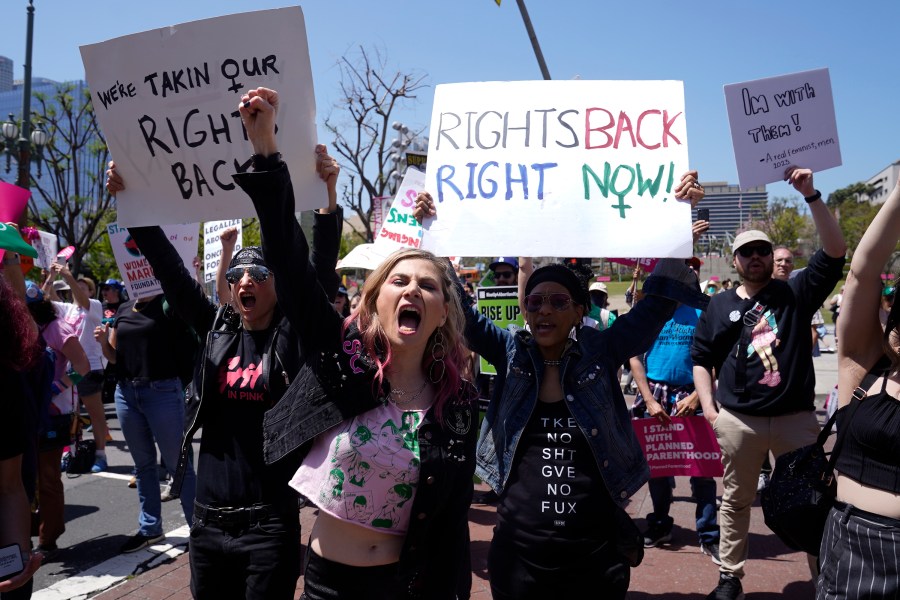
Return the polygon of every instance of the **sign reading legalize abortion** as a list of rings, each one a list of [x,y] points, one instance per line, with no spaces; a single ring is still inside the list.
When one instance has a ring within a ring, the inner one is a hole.
[[[739,180],[742,189],[783,180],[786,169],[792,166],[802,166],[818,171],[841,165],[841,158],[829,72],[826,68],[741,83],[726,85],[724,89]]]
[[[255,216],[251,201],[232,181],[233,173],[249,170],[252,150],[237,109],[243,93],[261,86],[279,91],[277,140],[291,172],[300,210],[327,206],[326,188],[315,174],[315,102],[303,15],[299,6],[220,17],[139,33],[80,48],[95,112],[127,189],[117,194],[119,225],[130,226],[219,220]]]
[[[676,201],[673,193],[688,165],[683,86],[679,81],[573,81],[492,82],[437,85],[430,131],[426,188],[434,197],[438,217],[426,221],[425,247],[440,255],[587,256],[682,257],[691,256],[690,203]]]

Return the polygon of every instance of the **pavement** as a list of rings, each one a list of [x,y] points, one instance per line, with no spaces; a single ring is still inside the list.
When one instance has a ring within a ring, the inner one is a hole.
[[[189,586],[190,574],[186,551],[187,527],[183,526],[167,534],[166,543],[129,555],[117,556],[35,592],[34,599],[57,600],[95,598],[99,600],[137,599],[146,600],[186,600],[191,598]],[[700,551],[694,525],[694,509],[687,477],[677,478],[671,514],[675,522],[672,541],[661,547],[647,549],[643,563],[632,571],[628,599],[658,598],[677,600],[702,600],[717,584],[718,568]],[[743,586],[748,600],[766,600],[778,598],[802,600],[815,598],[815,591],[805,554],[788,550],[765,525],[760,507],[757,501],[753,506],[749,537],[750,549]],[[495,506],[472,505],[469,515],[473,575],[472,600],[491,600],[487,575],[487,556],[496,516]],[[823,403],[837,382],[837,362],[835,354],[825,354],[814,360],[817,377],[816,389],[820,420],[824,422]],[[644,516],[652,510],[648,489],[645,485],[630,501],[626,508],[642,530],[645,526]],[[315,519],[315,509],[307,507],[300,511],[304,545]],[[294,598],[300,598],[303,582],[301,578]]]

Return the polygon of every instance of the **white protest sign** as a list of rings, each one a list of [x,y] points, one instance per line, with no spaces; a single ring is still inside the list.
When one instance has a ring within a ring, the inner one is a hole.
[[[230,227],[235,227],[237,230],[237,237],[233,253],[237,253],[242,247],[242,222],[239,218],[235,220],[223,220],[204,223],[203,229],[204,231],[204,281],[208,283],[215,280],[218,267],[221,259],[222,247],[220,236],[221,232]]]
[[[422,244],[423,229],[413,216],[416,198],[419,192],[423,190],[425,185],[425,173],[413,168],[408,168],[393,200],[390,207],[384,214],[384,221],[374,243],[379,252],[386,256],[394,251],[406,248],[420,248]]]
[[[55,262],[59,251],[58,239],[55,234],[41,231],[37,231],[38,237],[32,240],[31,245],[38,251],[38,256],[34,262],[35,266],[49,270],[51,264]]]
[[[207,19],[135,34],[80,48],[95,112],[127,189],[117,194],[119,224],[129,226],[206,221],[255,216],[251,200],[233,183],[232,174],[249,169],[252,150],[237,109],[243,93],[261,86],[279,91],[278,146],[290,168],[300,210],[327,206],[327,190],[315,173],[315,102],[303,14],[298,6]]]
[[[688,166],[683,84],[679,81],[571,81],[495,82],[437,85],[430,131],[426,188],[434,197],[438,218],[426,220],[425,247],[440,255],[485,256],[636,256],[689,257],[692,251],[690,204],[674,200],[674,190]]]
[[[364,243],[356,246],[348,252],[346,256],[337,262],[336,269],[359,269],[374,270],[382,263],[393,250],[385,245],[379,246],[373,243]]]
[[[153,272],[152,268],[126,229],[117,223],[111,223],[107,228],[112,248],[123,282],[127,286],[130,298],[137,299],[154,295],[162,292],[161,287]],[[198,241],[197,237],[199,229],[198,224],[183,224],[167,225],[162,228],[190,272],[193,259],[196,255]]]
[[[783,180],[785,171],[790,166],[803,166],[815,172],[842,165],[830,78],[828,69],[819,69],[758,80],[726,85],[724,89],[739,180],[742,189]]]

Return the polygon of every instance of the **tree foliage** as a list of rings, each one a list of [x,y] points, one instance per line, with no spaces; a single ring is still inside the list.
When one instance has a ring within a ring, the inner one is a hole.
[[[859,182],[834,191],[829,195],[827,203],[835,212],[851,256],[860,241],[863,234],[871,223],[880,207],[859,199],[868,197],[873,192],[873,186]]]
[[[399,180],[389,176],[394,164],[391,159],[392,148],[388,139],[391,135],[392,114],[401,103],[415,99],[418,91],[426,87],[424,75],[390,70],[382,53],[360,47],[357,54],[342,57],[338,62],[341,73],[341,99],[325,121],[325,127],[333,136],[333,151],[342,158],[341,164],[350,181],[344,185],[341,201],[361,219],[362,229],[357,231],[362,241],[373,241],[372,213],[373,199],[393,195]]]
[[[35,94],[36,104],[32,118],[47,131],[49,141],[42,151],[47,176],[39,179],[32,177],[31,184],[35,192],[29,202],[29,220],[42,230],[56,234],[64,243],[75,246],[75,253],[70,261],[72,272],[79,272],[84,255],[106,234],[105,223],[111,221],[110,214],[115,208],[114,198],[106,192],[104,175],[109,156],[108,148],[100,130],[87,88],[70,84],[63,84],[51,95]]]
[[[760,211],[761,218],[751,221],[750,228],[764,231],[769,236],[774,246],[784,246],[793,250],[797,250],[800,240],[809,240],[815,232],[811,217],[808,213],[804,204],[797,198],[774,197],[769,202],[767,207]]]

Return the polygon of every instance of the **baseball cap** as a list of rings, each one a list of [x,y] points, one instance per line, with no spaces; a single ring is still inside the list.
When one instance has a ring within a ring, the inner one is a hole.
[[[71,289],[69,285],[66,281],[62,280],[57,280],[53,282],[53,288],[56,292],[69,290]]]
[[[697,257],[691,257],[685,261],[686,264],[696,269],[701,269],[699,268],[703,265],[703,261]]]
[[[336,294],[338,295],[342,295],[345,297],[349,298],[349,295],[347,289],[343,286],[339,286],[339,287]]]
[[[27,304],[42,302],[44,298],[44,294],[39,286],[30,280],[26,282],[26,290],[25,295]]]
[[[229,269],[238,266],[243,266],[256,265],[268,267],[263,257],[262,251],[259,246],[246,246],[236,253],[230,262]]]
[[[518,270],[519,266],[517,258],[513,257],[499,257],[493,262],[489,264],[489,269],[493,271],[501,264],[507,264],[511,266],[514,270]]]
[[[765,232],[758,230],[749,230],[741,233],[735,237],[732,250],[734,255],[742,246],[753,242],[763,241],[771,246],[772,242]]]
[[[111,278],[104,281],[101,285],[101,290],[107,287],[111,287],[119,289],[123,289],[124,287],[120,281],[116,279]]]
[[[589,291],[597,291],[609,294],[608,293],[608,288],[603,282],[595,281],[589,287]]]

